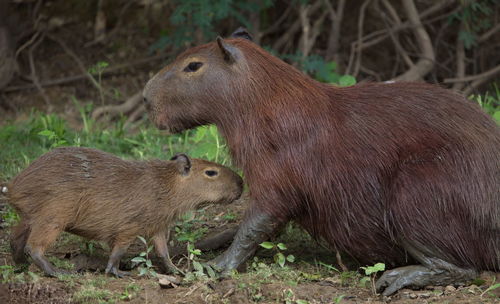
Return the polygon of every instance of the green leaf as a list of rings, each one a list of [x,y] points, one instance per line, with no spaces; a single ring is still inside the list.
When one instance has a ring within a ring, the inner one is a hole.
[[[201,263],[197,261],[193,261],[193,267],[196,271],[197,272],[203,273],[203,267]]]
[[[264,242],[258,245],[266,249],[270,249],[274,248],[275,245],[271,242]]]
[[[205,136],[207,132],[207,128],[206,126],[202,126],[197,128],[195,134],[193,138],[194,142],[197,143],[201,141]]]
[[[215,272],[211,266],[209,265],[205,265],[205,268],[210,278],[216,278],[217,276]]]
[[[136,257],[131,260],[133,263],[141,263],[146,262],[146,259],[142,257]]]
[[[152,261],[148,259],[147,261],[146,259],[146,266],[148,267],[152,267]]]
[[[37,134],[39,135],[47,137],[50,139],[56,136],[55,132],[54,132],[50,130],[45,130],[41,131]]]
[[[140,268],[139,269],[139,276],[143,276],[143,275],[147,274],[147,268],[142,267]]]
[[[288,255],[286,258],[287,261],[291,263],[293,263],[295,261],[295,257],[292,255]]]
[[[140,236],[138,236],[138,237],[143,244],[146,245],[147,245],[147,242],[144,237]]]
[[[286,259],[283,253],[280,252],[275,255],[275,261],[280,267],[284,267],[286,260]]]
[[[373,267],[375,268],[373,269],[377,272],[380,271],[384,271],[385,269],[385,264],[383,263],[376,263]]]
[[[351,86],[355,84],[356,84],[356,80],[353,76],[349,75],[344,75],[340,77],[339,81],[339,85],[343,87],[347,86]]]
[[[496,121],[500,123],[500,111],[496,111],[493,115],[493,117],[495,120]]]
[[[287,249],[286,245],[282,243],[278,243],[277,246],[280,250],[286,250]]]
[[[306,300],[303,300],[299,299],[300,300],[296,300],[296,304],[307,304],[310,303]]]

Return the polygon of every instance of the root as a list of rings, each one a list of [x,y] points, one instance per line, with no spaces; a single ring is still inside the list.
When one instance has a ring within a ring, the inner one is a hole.
[[[239,227],[235,226],[236,227],[229,228],[219,233],[218,233],[211,237],[206,238],[195,243],[195,248],[202,250],[202,251],[219,249],[233,240],[237,232]],[[170,251],[170,256],[173,257],[183,254],[187,254],[185,246],[176,246]]]
[[[103,106],[96,108],[93,112],[91,116],[92,119],[97,120],[101,119],[105,115],[110,119],[114,118],[123,114],[124,115],[131,112],[138,107],[140,108],[139,104],[142,100],[142,90],[129,98],[123,103],[118,105],[111,105]],[[134,115],[138,109],[131,114]]]

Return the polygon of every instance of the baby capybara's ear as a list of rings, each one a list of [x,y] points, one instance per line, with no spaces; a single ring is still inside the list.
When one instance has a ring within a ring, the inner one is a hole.
[[[253,39],[250,33],[244,27],[240,27],[234,31],[230,36],[232,38],[241,38],[246,39],[250,41],[253,41]]]
[[[189,158],[186,154],[180,153],[179,153],[175,155],[169,160],[174,161],[175,161],[178,169],[179,173],[183,175],[187,175],[189,172],[191,168],[191,162]]]

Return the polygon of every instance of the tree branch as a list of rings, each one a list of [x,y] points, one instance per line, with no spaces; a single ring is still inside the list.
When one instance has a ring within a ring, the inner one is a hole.
[[[414,34],[418,43],[422,55],[415,65],[404,73],[393,80],[398,81],[414,81],[422,79],[425,75],[431,71],[434,65],[435,57],[433,46],[430,38],[427,32],[421,22],[417,9],[413,0],[402,0],[404,8],[405,8],[410,24],[414,26]]]

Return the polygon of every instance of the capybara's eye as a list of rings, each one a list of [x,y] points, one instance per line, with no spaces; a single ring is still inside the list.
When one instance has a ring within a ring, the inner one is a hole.
[[[206,169],[205,174],[210,177],[214,177],[214,176],[218,175],[218,172],[214,170],[207,170]]]
[[[198,70],[203,64],[202,62],[191,62],[185,67],[184,71],[187,72],[194,72]]]

